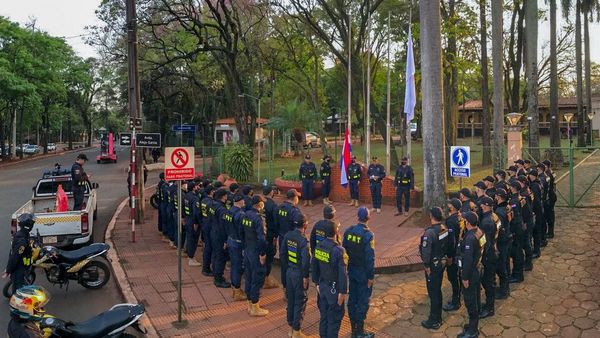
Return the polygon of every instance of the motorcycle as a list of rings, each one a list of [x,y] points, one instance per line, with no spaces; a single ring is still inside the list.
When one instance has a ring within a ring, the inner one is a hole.
[[[49,316],[42,319],[39,324],[46,337],[61,338],[94,338],[107,337],[111,338],[124,337],[132,337],[125,332],[128,327],[132,327],[143,334],[148,333],[138,321],[145,312],[144,306],[140,304],[119,304],[98,315],[83,322],[76,323]]]

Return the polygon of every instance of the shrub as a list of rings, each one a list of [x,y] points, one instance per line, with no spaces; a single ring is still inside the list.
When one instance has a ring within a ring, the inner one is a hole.
[[[248,182],[253,172],[253,151],[248,145],[240,144],[233,144],[225,147],[224,151],[225,171],[233,178],[239,182]]]

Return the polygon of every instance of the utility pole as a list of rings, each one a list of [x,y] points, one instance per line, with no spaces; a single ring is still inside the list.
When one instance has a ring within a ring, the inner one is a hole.
[[[133,121],[131,156],[131,169],[132,181],[131,185],[132,193],[132,238],[135,242],[135,222],[141,223],[143,219],[144,197],[142,157],[136,155],[135,142],[135,136],[136,120],[141,119],[141,106],[139,80],[138,74],[137,53],[137,29],[135,0],[127,0],[126,9],[127,32],[128,40],[128,101],[130,121]],[[136,199],[138,203],[136,207]]]

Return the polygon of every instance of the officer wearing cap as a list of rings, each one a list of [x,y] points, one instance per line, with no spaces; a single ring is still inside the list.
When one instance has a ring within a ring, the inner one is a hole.
[[[158,216],[157,220],[158,232],[161,233],[163,232],[163,227],[167,225],[163,225],[163,219],[162,217],[164,212],[163,207],[163,203],[161,189],[164,184],[166,184],[166,182],[164,178],[164,172],[159,173],[159,181],[157,184],[156,193],[158,205]]]
[[[525,159],[524,161],[523,159],[523,167],[525,171],[525,172],[529,172],[531,168],[531,161],[529,159]]]
[[[373,208],[377,213],[381,213],[382,189],[382,181],[386,176],[385,168],[378,162],[378,158],[375,156],[372,157],[372,162],[369,166],[367,171],[367,175],[369,179],[372,202]]]
[[[402,212],[405,216],[409,214],[408,213],[410,206],[410,191],[414,189],[414,173],[412,167],[408,165],[408,158],[403,156],[400,166],[397,167],[395,175],[396,195],[396,204],[398,212],[394,216],[399,216]],[[404,204],[401,202],[404,198]]]
[[[485,185],[485,194],[494,200],[495,192],[495,186],[496,180],[494,177],[490,176],[486,176],[483,180],[483,181]]]
[[[265,230],[262,218],[260,213],[264,207],[264,199],[259,195],[252,196],[252,209],[246,212],[242,219],[242,223],[244,231],[244,253],[245,279],[245,289],[248,300],[248,311],[251,316],[262,317],[268,315],[269,311],[260,307],[260,290],[263,285],[266,272],[266,251],[267,247]]]
[[[241,190],[244,200],[244,210],[247,211],[251,209],[252,209],[252,198],[254,194],[253,188],[249,185],[245,185]]]
[[[509,166],[506,171],[509,178],[513,178],[515,177],[518,170],[517,166],[511,165],[513,166]]]
[[[462,240],[459,245],[459,263],[460,271],[463,287],[464,301],[468,314],[469,320],[463,331],[457,336],[460,338],[473,338],[478,337],[479,308],[480,300],[480,285],[479,264],[481,253],[481,247],[480,240],[485,237],[481,231],[477,228],[478,220],[478,215],[469,211],[461,214],[465,222],[466,232]]]
[[[482,213],[480,224],[480,229],[485,233],[485,243],[482,254],[483,274],[481,280],[482,286],[485,291],[486,299],[486,303],[481,307],[480,318],[486,318],[494,315],[495,309],[495,289],[496,285],[495,280],[498,256],[496,250],[496,244],[497,230],[501,225],[499,218],[493,211],[494,205],[494,201],[489,196],[485,196],[480,199],[480,206]]]
[[[506,191],[508,188],[508,184],[507,186],[506,179],[507,175],[506,171],[502,170],[498,170],[495,174],[496,181],[495,186],[496,189],[503,189]]]
[[[30,232],[34,226],[36,220],[34,215],[30,213],[25,213],[18,216],[17,221],[19,229],[14,235],[12,240],[10,253],[6,268],[3,275],[3,279],[9,276],[12,283],[12,293],[15,294],[18,289],[27,284],[26,279],[28,276],[28,270],[32,263],[32,248],[30,242]]]
[[[452,198],[446,202],[449,214],[445,221],[445,225],[448,230],[448,243],[446,252],[447,260],[447,277],[452,287],[452,297],[443,307],[443,311],[455,311],[459,309],[461,305],[460,297],[461,293],[461,287],[458,274],[458,263],[456,258],[458,245],[461,235],[462,228],[464,227],[464,222],[460,217],[459,211],[461,208],[462,204],[458,198]]]
[[[548,205],[549,183],[549,179],[546,173],[546,166],[542,163],[537,163],[535,170],[537,171],[538,177],[542,190],[541,200],[543,213],[543,218],[541,221],[541,246],[543,247],[547,246],[547,224],[548,210],[547,212]]]
[[[170,247],[174,249],[177,248],[176,242],[177,226],[177,220],[180,215],[178,206],[179,202],[177,197],[178,197],[177,193],[178,185],[173,182],[170,182],[168,190],[169,198],[168,197],[169,203],[169,207],[170,230],[168,235],[170,242]]]
[[[160,186],[159,192],[160,196],[159,217],[161,218],[162,228],[161,230],[162,234],[162,240],[166,242],[170,242],[169,237],[171,224],[170,215],[170,199],[169,190],[170,182],[164,181]],[[163,178],[164,178],[164,173],[161,173]]]
[[[359,207],[359,186],[362,175],[362,167],[356,160],[356,156],[352,156],[351,162],[348,166],[347,171],[347,176],[349,183],[350,189],[351,201],[349,205]]]
[[[198,218],[197,208],[199,204],[198,196],[197,195],[199,188],[193,181],[188,184],[188,191],[185,196],[184,201],[185,224],[186,250],[188,258],[188,266],[201,266],[201,263],[195,259],[195,253],[197,249],[198,241],[200,234],[200,225],[201,219]]]
[[[509,279],[509,283],[519,283],[524,280],[523,271],[524,256],[523,247],[526,228],[525,224],[523,223],[522,210],[524,203],[522,203],[522,198],[519,193],[522,185],[515,179],[511,179],[509,183],[511,194],[508,205],[511,209],[512,219],[510,222],[510,229],[513,236],[513,242],[511,248],[512,270]]]
[[[331,201],[329,200],[329,196],[331,189],[331,165],[330,167],[331,156],[325,155],[321,164],[320,169],[320,175],[322,182],[322,190],[323,200],[324,204],[331,204]]]
[[[534,228],[532,232],[533,242],[534,243],[533,248],[532,258],[539,258],[541,253],[541,246],[544,236],[542,235],[543,223],[545,223],[543,212],[543,202],[542,198],[543,192],[543,187],[538,178],[538,173],[536,169],[532,169],[528,172],[529,186],[532,196],[532,209],[535,215]]]
[[[226,204],[226,208],[229,209],[233,206],[234,202],[234,196],[239,193],[240,188],[238,183],[231,183],[229,186],[228,198]]]
[[[358,223],[350,227],[344,232],[342,244],[346,251],[349,257],[348,272],[349,282],[348,314],[351,322],[353,335],[357,337],[374,337],[373,333],[364,331],[364,323],[369,307],[369,301],[372,294],[372,290],[374,279],[374,273],[375,245],[373,232],[369,229],[368,225],[370,218],[370,211],[365,207],[358,208]]]
[[[472,196],[472,192],[468,188],[464,188],[459,191],[459,199],[462,203],[461,209],[460,211],[461,213],[471,211],[473,211],[477,213],[478,209],[474,201],[473,203]]]
[[[277,211],[276,221],[278,226],[278,238],[280,251],[283,245],[283,239],[288,232],[295,229],[292,220],[296,213],[301,213],[297,207],[301,194],[294,189],[289,189],[286,194],[287,199],[283,202],[282,202]],[[281,282],[284,289],[286,286],[286,274],[285,267],[281,266]],[[285,289],[284,294],[285,296]]]
[[[474,185],[475,189],[475,193],[476,195],[474,199],[474,204],[476,205],[476,209],[474,210],[472,208],[472,211],[476,211],[476,212],[481,219],[482,214],[481,207],[480,209],[481,200],[483,197],[487,197],[485,193],[486,186],[484,182],[483,181],[479,181]]]
[[[532,243],[533,233],[535,226],[535,215],[533,209],[533,205],[532,194],[529,185],[529,180],[524,176],[520,175],[517,179],[521,186],[519,193],[521,197],[521,213],[525,230],[523,237],[523,250],[525,254],[524,271],[530,271],[534,268],[532,264],[533,252]]]
[[[442,259],[446,256],[448,241],[448,231],[443,223],[443,213],[440,207],[434,207],[430,209],[430,226],[424,232],[419,247],[419,251],[424,267],[428,294],[430,299],[430,311],[428,319],[421,322],[422,326],[428,329],[438,329],[441,325],[442,318],[441,314],[442,310],[442,293],[441,288],[444,269],[444,265]]]
[[[554,238],[554,232],[555,214],[554,210],[555,204],[557,200],[555,180],[554,174],[551,168],[551,161],[545,159],[542,163],[546,166],[546,173],[548,180],[548,192],[547,205],[544,207],[547,224],[547,238]]]
[[[213,222],[210,235],[212,242],[212,269],[214,280],[214,285],[220,288],[228,288],[232,286],[224,277],[224,271],[227,258],[226,249],[227,251],[227,234],[224,222],[224,216],[227,212],[225,205],[227,198],[227,191],[223,189],[218,189],[214,194],[214,201],[209,209],[209,211],[214,221]]]
[[[243,267],[243,258],[242,254],[243,248],[243,230],[242,219],[244,216],[244,212],[242,209],[244,205],[244,198],[239,194],[233,195],[233,205],[221,216],[223,217],[222,221],[225,227],[227,235],[227,249],[231,263],[230,276],[231,284],[233,289],[232,294],[233,301],[243,301],[247,299],[246,294],[241,289],[241,278]]]
[[[325,338],[337,338],[345,311],[344,305],[345,297],[348,291],[347,272],[348,256],[344,248],[335,240],[338,235],[339,229],[333,224],[326,228],[326,239],[318,243],[314,251],[314,256],[311,261],[311,273],[312,281],[316,284],[318,295],[318,305],[320,314],[319,331],[320,337]]]
[[[307,224],[306,217],[300,212],[295,214],[292,222],[295,228],[294,230],[287,233],[284,238],[281,250],[281,264],[286,266],[286,278],[287,322],[291,329],[291,337],[296,338],[302,338],[307,337],[301,330],[301,326],[307,300],[307,292],[309,284],[309,279],[311,252],[305,233]]]
[[[524,168],[525,162],[521,159],[517,159],[519,160],[514,161],[514,165],[515,163],[517,169],[516,171],[516,175],[518,176],[527,174]]]
[[[299,172],[299,177],[302,182],[302,191],[303,205],[305,206],[312,205],[313,191],[314,181],[317,175],[317,170],[315,164],[311,161],[311,157],[308,153],[304,159],[303,163],[300,165]]]
[[[263,196],[265,200],[264,214],[266,226],[266,231],[267,249],[266,253],[267,257],[266,262],[266,276],[264,284],[264,289],[270,289],[279,287],[279,285],[275,278],[271,276],[272,262],[273,264],[274,257],[277,251],[277,245],[279,229],[276,221],[278,208],[277,204],[273,199],[276,190],[271,186],[265,186],[263,189]]]
[[[498,229],[497,244],[498,252],[498,260],[496,272],[499,280],[499,286],[495,292],[495,299],[506,299],[510,293],[508,278],[509,262],[509,255],[513,237],[510,228],[510,222],[512,219],[512,211],[507,201],[508,195],[505,189],[496,189],[496,207],[494,212],[498,217],[500,222],[500,226]]]
[[[212,227],[214,222],[213,215],[214,208],[213,204],[215,203],[213,198],[214,192],[213,186],[207,185],[204,189],[205,197],[200,201],[201,221],[201,226],[202,238],[204,243],[203,254],[203,263],[202,274],[205,276],[213,276],[211,267],[212,263],[212,241],[211,237]]]
[[[83,166],[88,160],[87,155],[82,153],[77,156],[75,163],[72,166],[71,170],[72,182],[72,190],[74,202],[73,211],[82,210],[84,198],[84,196],[86,189],[86,182],[88,182],[89,178],[85,171],[84,172]]]
[[[314,256],[314,250],[318,244],[320,242],[327,238],[326,233],[326,229],[332,226],[339,227],[339,222],[335,221],[336,209],[331,205],[324,207],[323,212],[323,217],[325,218],[316,222],[311,231],[310,238],[310,246],[313,251]],[[341,242],[338,239],[337,242]]]

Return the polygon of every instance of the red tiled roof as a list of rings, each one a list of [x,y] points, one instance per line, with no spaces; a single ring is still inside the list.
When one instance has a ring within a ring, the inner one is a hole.
[[[220,119],[216,121],[216,124],[227,124],[232,125],[236,124],[236,123],[234,118],[223,118],[225,119]],[[259,125],[261,125],[267,122],[269,120],[265,118],[259,118],[261,119],[257,119]]]
[[[462,111],[464,106],[464,110],[482,110],[482,100],[472,100],[470,101],[466,101],[464,105],[459,103],[458,107],[458,111]],[[577,97],[561,97],[558,101],[559,108],[576,107],[577,105]],[[549,108],[549,98],[541,98],[539,101],[539,108]]]

